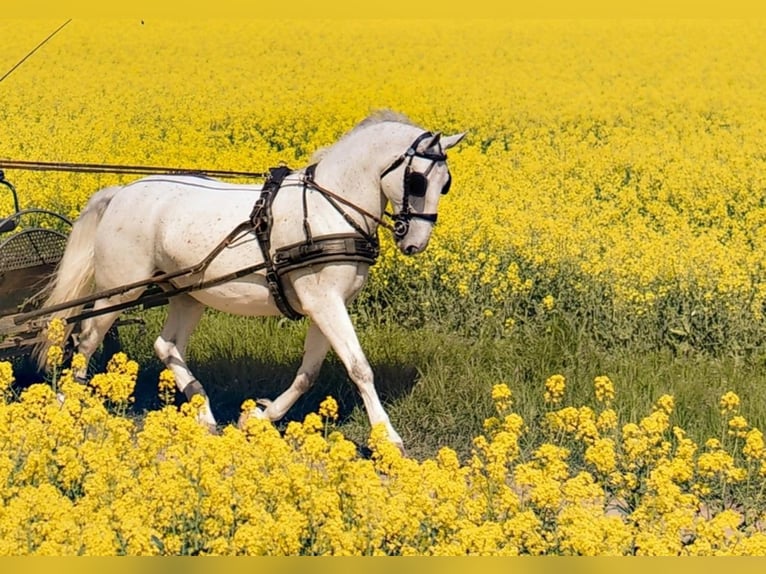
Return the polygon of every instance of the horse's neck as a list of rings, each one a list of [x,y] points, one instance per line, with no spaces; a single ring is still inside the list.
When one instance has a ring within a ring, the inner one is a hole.
[[[407,149],[411,142],[411,130],[402,130],[401,134],[395,133],[391,126],[381,125],[368,127],[364,133],[354,134],[335,145],[319,163],[318,170],[319,183],[327,187],[362,208],[378,216],[382,213],[387,201],[381,190],[380,180],[382,172],[399,156]]]

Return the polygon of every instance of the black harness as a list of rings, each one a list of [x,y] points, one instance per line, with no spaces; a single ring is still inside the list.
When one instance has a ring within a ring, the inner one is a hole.
[[[314,237],[309,224],[306,195],[312,181],[316,163],[306,168],[303,183],[303,224],[305,236],[304,241],[278,248],[271,256],[272,204],[286,176],[293,172],[288,167],[282,166],[270,169],[270,174],[263,186],[261,194],[254,206],[250,216],[250,221],[264,257],[264,264],[268,286],[278,308],[287,317],[294,320],[304,317],[290,305],[285,294],[281,276],[288,272],[312,264],[346,261],[364,262],[373,265],[376,261],[380,250],[377,236],[369,234],[344,211],[332,197],[323,195],[344,217],[352,226],[358,234],[336,234]]]
[[[66,319],[67,324],[142,304],[146,308],[166,303],[169,297],[214,287],[265,270],[269,288],[280,311],[293,320],[303,316],[290,306],[285,295],[281,279],[284,273],[315,263],[325,263],[337,261],[356,261],[374,264],[379,254],[377,232],[371,233],[345,212],[341,205],[351,208],[366,219],[403,237],[411,219],[419,217],[435,223],[437,214],[420,214],[412,212],[408,197],[425,196],[428,184],[427,176],[432,166],[423,174],[411,171],[412,157],[417,156],[436,162],[446,160],[442,150],[435,154],[417,151],[417,145],[431,133],[425,132],[381,174],[381,179],[408,160],[404,175],[404,200],[399,214],[385,212],[381,214],[395,221],[393,225],[314,181],[315,164],[307,167],[301,178],[303,185],[303,224],[305,235],[304,241],[278,248],[271,256],[272,203],[284,180],[292,171],[286,167],[272,168],[249,217],[229,232],[204,259],[192,265],[169,272],[162,272],[145,279],[58,304],[13,315],[13,325],[21,325],[48,314],[141,288],[148,290],[138,298],[95,309],[86,309]],[[263,254],[264,261],[209,279],[203,279],[202,275],[216,257],[225,249],[250,232],[255,234]],[[309,188],[318,192],[340,213],[356,233],[336,234],[314,237],[308,221],[307,192]],[[174,279],[199,276],[196,281],[184,281],[183,285],[175,285]],[[450,177],[441,190],[442,195],[448,192],[451,181]]]
[[[373,265],[376,261],[380,251],[377,233],[372,234],[363,227],[342,208],[341,203],[352,208],[362,215],[391,230],[398,240],[407,234],[411,219],[418,218],[436,223],[437,213],[418,213],[411,210],[410,197],[425,197],[428,184],[427,177],[436,162],[447,160],[446,153],[417,152],[418,145],[425,139],[434,135],[430,132],[423,132],[381,175],[381,179],[401,165],[406,162],[403,178],[403,201],[401,210],[397,214],[383,213],[394,221],[392,225],[314,182],[315,163],[305,169],[302,177],[303,209],[303,226],[305,237],[303,241],[276,249],[273,255],[271,250],[272,204],[285,178],[293,172],[290,168],[283,166],[271,168],[260,195],[248,219],[262,251],[264,262],[259,268],[265,269],[268,286],[278,308],[288,318],[295,320],[304,317],[290,305],[285,294],[282,277],[287,272],[315,263],[358,261]],[[307,194],[309,189],[317,191],[336,209],[356,233],[336,234],[314,237],[308,219]],[[420,157],[433,161],[424,173],[415,172],[410,166],[414,157]],[[440,192],[445,195],[450,189],[451,176]]]

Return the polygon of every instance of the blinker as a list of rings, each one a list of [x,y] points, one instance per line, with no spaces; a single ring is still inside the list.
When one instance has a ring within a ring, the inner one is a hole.
[[[404,183],[405,187],[405,193],[410,196],[417,197],[424,197],[426,193],[428,185],[428,181],[425,175],[421,173],[412,171],[408,169],[405,173],[405,179]],[[450,174],[448,174],[448,179],[441,191],[441,195],[446,195],[449,191],[452,179]]]
[[[408,169],[405,174],[405,193],[411,196],[418,197],[424,197],[426,193],[428,184],[428,180],[422,173],[411,171]]]

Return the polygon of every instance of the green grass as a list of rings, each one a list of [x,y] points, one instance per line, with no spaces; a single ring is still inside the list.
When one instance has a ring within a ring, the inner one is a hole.
[[[617,396],[615,404],[621,423],[636,422],[651,412],[652,403],[665,392],[677,398],[673,423],[685,429],[697,442],[720,433],[717,399],[730,389],[742,397],[742,413],[754,427],[766,429],[766,377],[761,356],[716,356],[700,352],[679,354],[669,348],[649,351],[603,349],[585,333],[568,329],[565,322],[551,318],[542,323],[519,328],[506,337],[465,337],[441,331],[438,324],[415,329],[398,326],[395,322],[366,321],[357,331],[376,376],[376,386],[393,423],[405,441],[409,454],[420,459],[432,456],[441,446],[450,446],[464,458],[470,453],[472,438],[481,433],[483,420],[494,413],[490,393],[493,383],[506,382],[513,391],[515,409],[528,423],[530,440],[540,432],[540,418],[548,408],[543,399],[545,379],[554,374],[563,374],[567,380],[566,405],[594,405],[593,378],[607,374],[615,384]],[[248,398],[274,398],[290,384],[301,360],[306,323],[270,318],[245,319],[208,311],[191,340],[188,364],[204,384],[220,424],[235,423],[241,403]],[[317,409],[324,396],[331,395],[339,401],[341,413],[340,429],[351,439],[363,446],[370,430],[360,399],[337,358],[331,351],[314,386],[293,408],[279,426]],[[165,310],[155,309],[144,313],[145,325],[121,327],[122,348],[142,366],[136,392],[136,411],[158,408],[156,381],[162,366],[154,356],[151,345],[159,330]]]

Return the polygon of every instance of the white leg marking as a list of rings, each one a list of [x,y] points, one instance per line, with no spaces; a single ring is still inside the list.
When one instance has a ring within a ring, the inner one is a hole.
[[[203,387],[195,378],[185,361],[186,348],[191,334],[201,318],[204,311],[205,306],[188,295],[182,294],[171,298],[169,302],[167,319],[161,333],[155,341],[154,348],[157,355],[167,368],[173,372],[178,389],[189,398],[195,394],[202,394],[205,399],[205,406],[201,409],[198,419],[201,423],[213,428],[217,424],[212,412],[211,406]]]

